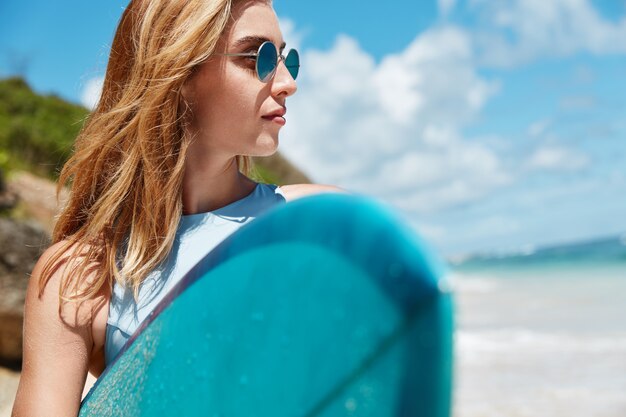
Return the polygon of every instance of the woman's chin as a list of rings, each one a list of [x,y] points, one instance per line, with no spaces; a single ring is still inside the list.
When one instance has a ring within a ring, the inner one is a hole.
[[[249,156],[263,157],[270,156],[276,153],[278,148],[279,142],[278,137],[272,137],[268,136],[262,137],[257,141],[253,154]]]

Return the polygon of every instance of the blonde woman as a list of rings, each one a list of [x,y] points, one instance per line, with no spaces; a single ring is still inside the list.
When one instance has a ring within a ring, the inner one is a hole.
[[[250,156],[267,156],[277,151],[279,130],[285,122],[286,99],[295,93],[298,62],[297,52],[286,52],[277,18],[270,1],[208,0],[132,0],[124,12],[114,38],[100,102],[87,121],[76,142],[74,154],[62,171],[59,184],[72,186],[70,197],[56,224],[52,245],[41,257],[30,278],[25,309],[23,370],[12,416],[77,415],[88,371],[98,377],[154,306],[194,263],[233,231],[271,207],[310,193],[337,191],[336,187],[304,184],[279,187],[255,182],[249,178]]]

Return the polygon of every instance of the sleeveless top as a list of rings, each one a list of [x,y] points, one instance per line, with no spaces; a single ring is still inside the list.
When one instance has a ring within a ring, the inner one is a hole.
[[[208,212],[182,216],[177,229],[172,249],[163,263],[149,274],[140,286],[137,303],[135,303],[131,289],[114,284],[110,300],[105,339],[105,363],[107,367],[113,361],[127,341],[148,315],[189,270],[217,245],[241,226],[253,220],[267,210],[286,201],[279,186],[259,183],[251,194],[224,207]]]

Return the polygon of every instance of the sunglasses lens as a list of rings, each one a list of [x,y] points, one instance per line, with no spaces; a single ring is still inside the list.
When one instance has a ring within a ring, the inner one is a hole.
[[[269,42],[264,42],[261,46],[259,50],[257,59],[256,66],[258,76],[261,81],[266,82],[272,77],[276,69],[277,65],[277,61],[278,57],[276,48],[273,43]]]
[[[299,62],[299,54],[295,49],[291,49],[287,55],[285,59],[285,65],[290,73],[294,80],[296,79],[298,74],[300,65]]]

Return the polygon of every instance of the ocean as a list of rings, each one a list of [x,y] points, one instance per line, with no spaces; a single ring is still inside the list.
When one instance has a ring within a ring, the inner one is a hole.
[[[626,417],[626,236],[622,236],[507,255],[503,254],[476,256],[450,266],[456,306],[454,417],[536,417],[540,416],[595,417]]]

